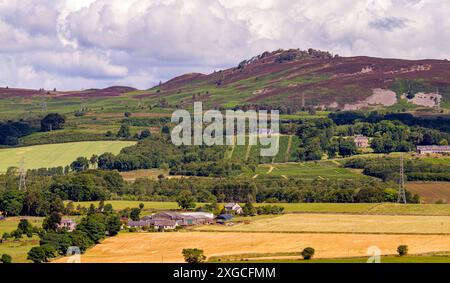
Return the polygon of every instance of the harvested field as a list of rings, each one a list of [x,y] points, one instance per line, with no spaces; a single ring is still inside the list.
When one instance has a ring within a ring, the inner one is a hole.
[[[203,249],[207,257],[249,253],[277,253],[299,251],[308,246],[314,247],[316,251],[315,258],[334,258],[366,256],[367,247],[378,246],[381,250],[383,255],[396,253],[397,246],[401,244],[409,245],[409,253],[416,254],[450,250],[450,237],[438,235],[379,235],[369,234],[365,235],[331,234],[305,234],[283,233],[224,233],[218,232],[214,233],[192,232],[174,232],[172,233],[133,233],[121,234],[115,237],[109,238],[88,251],[80,258],[83,263],[116,263],[183,262],[182,249],[187,248],[196,248]],[[67,258],[61,258],[53,262],[65,263]]]
[[[287,214],[281,216],[256,220],[248,224],[240,223],[233,226],[223,226],[217,225],[196,228],[203,231],[256,232],[273,232],[306,233],[310,232],[321,233],[375,233],[398,234],[404,233],[409,234],[446,234],[450,235],[450,216],[401,216],[379,215],[358,215],[336,214]]]
[[[167,170],[155,169],[144,169],[140,170],[137,170],[124,172],[120,172],[120,174],[123,178],[124,180],[129,181],[134,181],[139,178],[157,179],[158,176],[162,174],[164,175],[168,175],[168,171]]]
[[[427,203],[434,203],[441,200],[446,202],[446,203],[450,204],[450,182],[409,182],[406,186],[407,190],[414,194],[418,194],[422,202]]]

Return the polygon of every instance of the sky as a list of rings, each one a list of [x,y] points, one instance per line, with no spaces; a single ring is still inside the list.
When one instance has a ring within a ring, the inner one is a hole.
[[[146,89],[179,75],[192,72],[208,73],[237,65],[241,61],[267,51],[292,48],[326,50],[342,56],[355,56],[359,55],[411,59],[450,59],[450,0],[215,0],[0,0],[0,86],[73,90],[121,85],[126,85]]]

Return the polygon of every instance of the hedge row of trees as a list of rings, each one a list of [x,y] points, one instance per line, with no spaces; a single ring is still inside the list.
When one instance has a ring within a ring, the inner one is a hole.
[[[347,161],[344,165],[345,167],[352,168],[363,169],[363,173],[367,175],[379,178],[385,181],[395,181],[399,180],[400,161],[399,158],[385,157],[380,158],[354,158]],[[411,181],[415,180],[432,181],[450,181],[450,165],[446,164],[437,164],[421,159],[409,159],[404,161],[404,167],[406,179]]]

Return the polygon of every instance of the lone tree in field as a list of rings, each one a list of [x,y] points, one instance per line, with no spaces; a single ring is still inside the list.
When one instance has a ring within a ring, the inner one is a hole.
[[[61,115],[57,113],[50,113],[41,120],[41,131],[46,132],[56,130],[63,129],[65,122],[65,118]]]
[[[304,260],[309,260],[313,257],[315,253],[315,249],[311,247],[308,247],[304,249],[301,253],[302,256]]]
[[[190,263],[200,263],[205,261],[206,259],[206,257],[203,250],[194,248],[195,249],[183,249],[182,253],[184,258],[185,262]]]
[[[397,249],[397,252],[399,256],[406,256],[408,253],[408,246],[406,245],[399,245]]]
[[[7,264],[8,263],[12,263],[12,257],[8,254],[2,254],[1,259],[0,257],[0,262],[3,263]]]
[[[195,199],[190,191],[186,190],[184,190],[179,193],[177,198],[176,200],[179,206],[183,209],[188,209],[195,208],[196,204],[195,203]]]
[[[116,136],[120,138],[129,138],[131,136],[129,126],[125,124],[122,124]]]

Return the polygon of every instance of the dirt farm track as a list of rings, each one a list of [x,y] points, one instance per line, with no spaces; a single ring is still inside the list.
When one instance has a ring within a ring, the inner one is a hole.
[[[164,233],[126,233],[107,239],[82,255],[81,261],[85,263],[137,263],[184,262],[181,254],[182,248],[198,248],[203,249],[207,257],[249,253],[276,253],[300,251],[309,245],[316,249],[316,258],[330,258],[360,256],[366,256],[368,246],[378,246],[381,250],[383,255],[388,254],[395,254],[397,246],[401,244],[409,245],[410,254],[445,251],[450,251],[450,237],[446,235],[397,235],[363,234],[318,234],[296,233],[255,233],[233,232],[168,232]],[[55,261],[61,263],[66,262],[66,258],[61,258]]]

